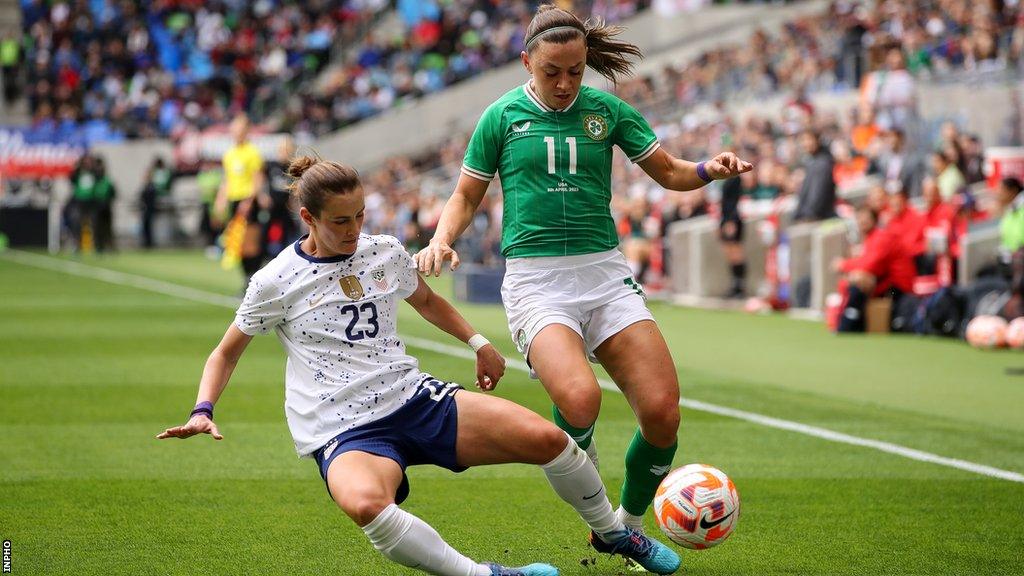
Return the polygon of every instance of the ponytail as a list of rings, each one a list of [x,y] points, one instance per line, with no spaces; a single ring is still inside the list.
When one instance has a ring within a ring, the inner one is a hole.
[[[587,49],[586,65],[593,69],[615,84],[619,75],[630,75],[634,65],[631,58],[642,59],[642,52],[636,45],[613,39],[624,30],[621,26],[610,26],[601,18],[589,19],[584,23],[574,14],[550,4],[544,4],[539,7],[525,34],[524,42],[525,50],[530,54],[543,41],[561,44],[580,38],[584,39]]]

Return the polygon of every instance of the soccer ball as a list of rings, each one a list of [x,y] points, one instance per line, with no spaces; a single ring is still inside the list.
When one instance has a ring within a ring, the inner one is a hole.
[[[1001,317],[990,315],[984,315],[973,318],[968,324],[966,332],[966,339],[971,346],[978,348],[995,348],[1002,347],[1006,342],[1005,338],[1007,329],[1007,322]]]
[[[740,504],[736,486],[723,472],[714,467],[702,464],[689,464],[673,471],[664,478],[657,491],[653,503],[657,524],[669,539],[681,546],[691,549],[700,550],[714,546],[722,542],[732,533],[738,520]]]
[[[1005,334],[1007,345],[1012,348],[1019,349],[1024,348],[1024,317],[1018,317],[1010,322]]]

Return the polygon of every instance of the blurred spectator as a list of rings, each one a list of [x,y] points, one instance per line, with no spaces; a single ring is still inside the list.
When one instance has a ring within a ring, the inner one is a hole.
[[[148,169],[144,179],[144,183],[140,196],[142,207],[142,243],[145,248],[154,248],[153,225],[161,204],[165,202],[170,198],[170,194],[173,175],[171,171],[165,164],[163,158],[157,157]]]
[[[1000,183],[997,194],[997,200],[1003,212],[1000,223],[1001,249],[1006,256],[1024,248],[1024,194],[1020,194],[1024,187],[1018,178],[1004,178]]]
[[[957,219],[957,209],[952,203],[944,201],[934,178],[926,177],[922,184],[922,192],[924,200],[922,246],[916,251],[919,255],[917,261],[918,273],[922,275],[938,274],[940,259],[949,257],[949,281],[955,280],[956,262],[960,254],[958,237],[962,234],[959,228],[962,219]]]
[[[925,221],[921,214],[910,205],[907,191],[899,180],[886,181],[886,190],[889,199],[888,206],[888,219],[885,225],[885,229],[894,241],[898,241],[902,245],[904,253],[913,258],[921,252],[922,246]]]
[[[806,222],[823,220],[834,216],[835,192],[835,182],[833,174],[834,162],[830,152],[821,145],[819,138],[813,131],[807,130],[800,135],[800,146],[806,156],[804,164],[804,176],[798,198],[798,203],[793,219],[799,222]]]
[[[86,153],[81,158],[69,177],[72,193],[65,208],[65,221],[73,243],[73,249],[79,251],[92,251],[94,244],[94,218],[96,206],[95,199],[96,176],[95,159]]]
[[[871,107],[881,128],[903,130],[909,129],[916,113],[916,81],[906,68],[905,57],[900,47],[896,46],[889,49],[885,58],[885,68],[874,72],[867,76],[861,91],[865,103]]]
[[[651,255],[652,251],[651,236],[656,235],[657,229],[652,235],[652,225],[656,226],[651,215],[651,208],[646,197],[638,196],[631,199],[627,210],[619,220],[618,225],[622,251],[633,272],[633,276],[639,281],[643,282],[651,263]]]
[[[862,105],[857,107],[857,115],[855,123],[851,131],[851,141],[854,152],[860,155],[866,156],[871,152],[879,137],[881,130],[874,120],[874,113],[872,109],[869,105]]]
[[[266,226],[265,245],[264,250],[268,258],[273,258],[286,246],[298,238],[299,230],[292,207],[291,194],[291,185],[292,179],[287,173],[287,168],[295,151],[294,141],[290,138],[286,138],[282,141],[276,160],[265,163],[266,177],[270,200],[270,207]]]
[[[747,268],[745,255],[743,250],[744,224],[739,211],[739,202],[744,193],[749,191],[754,187],[755,183],[753,172],[747,172],[737,177],[731,178],[722,182],[722,193],[720,209],[719,238],[729,266],[731,282],[726,298],[742,298],[745,294],[745,287]]]
[[[899,180],[903,189],[912,197],[920,195],[920,183],[924,173],[924,168],[917,156],[908,150],[904,132],[898,128],[885,133],[880,144],[881,148],[879,153],[873,158],[867,173],[880,175],[886,181]]]
[[[997,198],[999,204],[1003,211],[1000,223],[1001,244],[999,251],[1000,260],[999,267],[1004,277],[1010,279],[1011,297],[1003,311],[1004,316],[1013,318],[1024,314],[1024,196],[1021,192],[1023,184],[1016,178],[1005,178],[1000,183]]]
[[[93,190],[94,212],[93,210],[95,237],[95,247],[98,252],[106,252],[114,249],[113,222],[113,202],[117,194],[115,186],[107,173],[104,160],[99,157],[94,158],[95,182]]]
[[[211,161],[206,161],[201,164],[196,180],[199,191],[202,212],[200,224],[200,229],[207,251],[207,256],[215,259],[219,253],[219,249],[216,245],[216,241],[222,230],[222,224],[226,219],[226,213],[215,214],[216,198],[223,182],[223,171],[217,162]]]
[[[4,102],[8,104],[19,98],[21,91],[21,83],[20,72],[22,61],[20,37],[17,33],[7,31],[0,42],[0,69],[2,73],[4,96]]]
[[[835,163],[833,171],[833,178],[837,187],[842,189],[861,180],[865,176],[868,166],[868,161],[866,157],[853,155],[849,144],[843,139],[834,139],[830,146],[830,151]]]
[[[985,180],[984,167],[984,150],[979,137],[975,135],[962,135],[960,140],[964,158],[962,170],[964,177],[968,184],[974,184]]]
[[[872,210],[877,217],[877,224],[883,228],[888,220],[888,208],[889,202],[884,183],[878,183],[870,186],[865,202],[865,206]]]
[[[865,309],[869,298],[891,295],[898,299],[899,295],[911,292],[915,274],[913,260],[906,252],[903,243],[892,238],[891,232],[878,227],[877,215],[869,208],[863,207],[856,211],[857,226],[862,240],[853,257],[838,260],[833,263],[833,269],[843,275],[839,289],[844,298],[839,326],[839,332],[863,332],[865,328]]]
[[[669,276],[671,263],[668,235],[672,223],[708,214],[708,203],[704,193],[704,187],[690,192],[666,191],[661,207],[659,236],[661,240],[661,251],[662,275]]]
[[[939,194],[944,201],[950,201],[957,194],[961,191],[966,184],[966,180],[957,165],[952,161],[947,153],[942,151],[938,151],[931,154],[931,165],[933,174],[935,174],[936,184]]]

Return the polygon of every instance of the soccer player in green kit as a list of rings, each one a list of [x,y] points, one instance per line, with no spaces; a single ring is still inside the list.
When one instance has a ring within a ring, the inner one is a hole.
[[[502,292],[512,338],[553,400],[553,419],[597,462],[592,436],[602,396],[588,359],[601,363],[621,389],[640,423],[625,456],[625,477],[617,513],[633,534],[642,534],[642,519],[663,477],[669,472],[677,446],[679,386],[674,364],[661,333],[646,305],[645,296],[618,248],[618,237],[610,211],[612,146],[617,146],[664,189],[695,190],[713,180],[730,178],[753,168],[732,153],[722,153],[705,162],[695,163],[675,158],[661,147],[649,124],[633,107],[613,95],[580,84],[586,65],[613,81],[633,68],[629,57],[640,57],[637,46],[613,39],[622,29],[580,19],[552,5],[541,5],[527,30],[521,59],[531,78],[487,107],[470,140],[458,184],[446,205],[430,245],[415,256],[420,272],[439,275],[446,260],[455,268],[460,260],[451,245],[467,227],[493,176],[500,175],[504,198],[502,251],[507,260]],[[591,543],[597,551],[617,553],[625,543],[591,535]],[[664,571],[675,570],[667,562]]]

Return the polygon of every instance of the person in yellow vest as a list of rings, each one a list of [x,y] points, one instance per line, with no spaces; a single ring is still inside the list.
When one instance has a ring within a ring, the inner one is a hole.
[[[240,261],[245,280],[245,288],[253,275],[262,265],[261,232],[258,216],[259,208],[267,208],[269,203],[264,192],[263,161],[257,147],[248,139],[249,121],[245,115],[240,115],[233,120],[230,126],[230,132],[235,144],[226,151],[222,159],[224,178],[215,203],[216,212],[220,214],[229,213],[228,225],[225,231],[225,262],[232,264],[236,258]],[[244,231],[239,230],[244,226]]]

